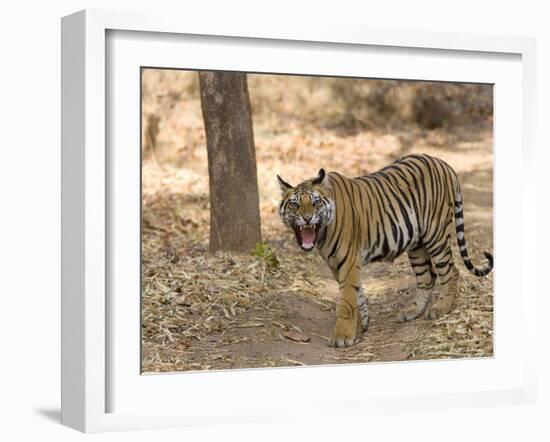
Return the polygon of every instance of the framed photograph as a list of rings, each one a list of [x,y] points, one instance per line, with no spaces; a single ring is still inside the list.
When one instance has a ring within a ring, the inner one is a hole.
[[[528,264],[535,242],[534,134],[534,41],[530,39],[309,25],[294,29],[262,23],[218,23],[198,19],[188,23],[169,17],[93,10],[62,18],[62,423],[85,432],[369,414],[534,402],[535,380],[533,361],[535,326],[530,311],[538,294]]]

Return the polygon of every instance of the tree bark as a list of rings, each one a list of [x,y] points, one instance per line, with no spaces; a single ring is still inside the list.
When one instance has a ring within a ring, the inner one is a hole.
[[[228,251],[249,252],[261,239],[258,185],[252,121],[246,74],[223,72],[199,72],[200,95],[206,135],[208,157],[210,200],[210,252],[221,250]]]

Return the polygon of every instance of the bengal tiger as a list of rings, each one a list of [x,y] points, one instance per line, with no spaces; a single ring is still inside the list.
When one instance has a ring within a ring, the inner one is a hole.
[[[360,279],[360,267],[376,261],[392,261],[406,251],[417,281],[414,300],[397,314],[398,321],[410,321],[423,314],[428,319],[437,319],[449,313],[456,295],[459,273],[452,258],[451,241],[453,218],[459,250],[466,268],[477,277],[486,276],[493,269],[493,256],[487,251],[483,252],[489,264],[481,269],[476,268],[469,258],[465,239],[462,194],[458,178],[454,170],[443,160],[423,154],[404,157],[377,172],[364,176],[348,178],[336,172],[325,173],[322,168],[316,177],[293,186],[277,175],[282,194],[279,212],[283,223],[292,228],[299,246],[307,253],[315,248],[324,259],[339,285],[339,298],[336,310],[336,321],[329,345],[335,347],[349,347],[356,343],[357,322],[366,331],[369,319],[368,305]],[[440,279],[441,295],[435,303],[431,298],[437,275]]]

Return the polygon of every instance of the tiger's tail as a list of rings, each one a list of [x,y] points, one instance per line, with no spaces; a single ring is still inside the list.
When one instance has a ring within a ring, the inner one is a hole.
[[[469,257],[467,249],[464,231],[464,221],[462,197],[460,189],[457,185],[455,196],[455,203],[454,207],[455,219],[456,234],[458,247],[463,260],[464,264],[469,271],[476,276],[481,277],[487,275],[493,268],[493,256],[487,251],[483,252],[488,261],[488,265],[481,269],[476,268],[472,263]]]

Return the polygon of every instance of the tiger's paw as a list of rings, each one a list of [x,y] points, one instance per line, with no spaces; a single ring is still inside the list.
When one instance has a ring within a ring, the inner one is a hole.
[[[357,342],[356,335],[355,322],[350,320],[343,321],[339,319],[336,323],[334,331],[329,341],[329,346],[338,348],[351,347]]]
[[[404,322],[411,321],[415,319],[419,316],[421,315],[422,311],[416,303],[414,303],[400,310],[397,315],[397,320],[400,322]]]
[[[425,310],[424,316],[426,318],[424,319],[435,320],[440,318],[444,315],[442,311],[441,311],[436,307],[435,306]]]
[[[431,307],[426,309],[424,314],[425,318],[431,320],[435,320],[440,318],[448,314],[452,307],[453,301],[453,297],[447,297],[439,300]]]
[[[330,339],[329,342],[329,346],[332,347],[339,348],[350,347],[354,345],[358,340],[354,336],[350,337],[344,336],[340,336],[333,334]]]

